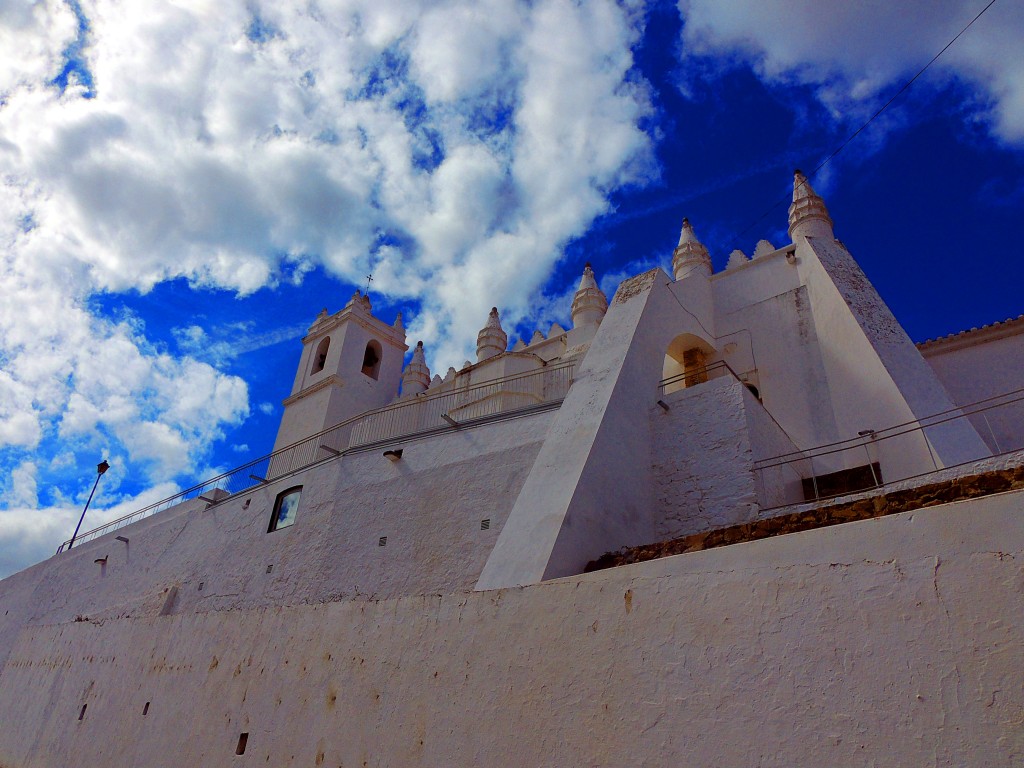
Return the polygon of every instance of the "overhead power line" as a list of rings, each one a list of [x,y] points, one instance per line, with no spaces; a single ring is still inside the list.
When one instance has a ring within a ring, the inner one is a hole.
[[[906,91],[979,19],[995,4],[996,0],[990,0],[986,6],[967,24],[911,78],[904,83],[876,112],[851,134],[807,175],[808,179],[812,178],[845,148]],[[788,201],[788,194],[776,202],[736,236],[737,240],[756,226],[781,205]]]

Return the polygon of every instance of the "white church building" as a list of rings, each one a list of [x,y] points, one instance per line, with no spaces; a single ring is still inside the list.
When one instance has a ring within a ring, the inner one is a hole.
[[[411,354],[401,318],[385,324],[358,291],[338,313],[318,315],[306,335],[272,454],[65,543],[55,556],[0,583],[0,766],[586,766],[1021,765],[1024,744],[1024,316],[915,346],[836,235],[825,203],[797,171],[786,244],[758,243],[750,257],[737,250],[717,275],[694,227],[685,219],[669,275],[658,268],[623,281],[609,301],[586,264],[571,306],[571,323],[511,344],[495,307],[477,336],[477,359],[442,373],[429,371],[421,342]]]

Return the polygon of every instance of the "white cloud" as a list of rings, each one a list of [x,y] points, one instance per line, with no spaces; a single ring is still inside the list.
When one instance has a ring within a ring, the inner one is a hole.
[[[12,486],[8,501],[13,505],[35,506],[38,502],[36,474],[36,466],[31,462],[25,461],[11,471]]]
[[[53,555],[60,544],[70,538],[80,517],[95,476],[94,469],[92,476],[84,482],[80,498],[68,499],[57,505],[36,508],[35,504],[14,503],[0,510],[0,579],[33,563]],[[179,490],[174,484],[165,483],[154,486],[141,494],[122,498],[113,504],[103,504],[110,496],[106,492],[108,483],[105,475],[87,512],[81,531],[87,531],[173,495]]]
[[[62,66],[62,52],[69,43],[75,39],[78,25],[74,13],[64,0],[44,0],[36,2],[20,2],[16,0],[1,0],[0,5],[0,60],[0,103],[14,89],[20,87],[34,87],[57,76]]]
[[[489,91],[496,96],[501,89],[494,89],[495,84],[506,87],[512,85],[514,76],[512,46],[528,20],[527,8],[501,0],[484,0],[476,3],[452,2],[438,4],[424,14],[415,28],[411,54],[417,77],[428,101],[435,104],[484,95]]]
[[[114,493],[128,477],[160,482],[207,466],[210,448],[249,411],[246,384],[217,370],[240,353],[277,342],[281,333],[224,332],[201,319],[181,319],[173,352],[151,344],[141,321],[99,315],[90,300],[98,293],[149,289],[172,278],[246,294],[300,276],[317,264],[355,284],[372,268],[376,293],[420,304],[423,313],[406,321],[440,367],[466,359],[491,304],[498,304],[509,325],[522,321],[567,244],[608,208],[608,192],[655,175],[650,139],[638,125],[651,109],[646,85],[633,69],[632,52],[644,20],[635,8],[608,0],[579,3],[563,0],[414,3],[403,0],[325,0],[317,4],[242,1],[147,4],[81,0],[87,32],[77,53],[63,93],[53,84],[80,32],[74,12],[55,0],[30,4],[0,2],[0,275],[6,299],[0,306],[0,465],[10,470],[35,452],[42,471],[72,476],[80,460],[108,457],[113,467],[103,481]]]
[[[723,4],[714,0],[679,0],[684,20],[684,54],[722,57],[726,54],[751,63],[766,81],[816,85],[820,97],[838,119],[851,111],[858,122],[872,113],[897,86],[917,72],[978,13],[985,4],[963,0],[852,3],[835,0],[793,0],[785,4],[740,0]],[[981,87],[991,100],[972,105],[981,116],[991,120],[994,132],[1006,142],[1024,143],[1024,57],[1020,57],[1020,42],[1024,35],[1024,5],[1012,3],[996,3],[934,65],[928,76],[945,81],[957,78]]]
[[[446,3],[423,12],[413,3],[338,2],[321,5],[319,12],[290,4],[196,3],[147,8],[99,1],[81,5],[91,30],[84,56],[94,80],[95,99],[40,88],[15,90],[0,115],[0,126],[12,144],[0,158],[9,171],[8,198],[36,227],[18,241],[19,256],[67,270],[99,290],[147,289],[163,280],[183,275],[195,283],[249,292],[278,281],[281,262],[321,263],[353,282],[375,261],[376,289],[395,297],[426,300],[425,312],[439,314],[430,339],[454,357],[492,302],[521,314],[567,242],[606,209],[607,190],[651,175],[649,139],[636,125],[649,109],[645,88],[631,72],[631,50],[642,20],[609,0],[585,4],[548,0],[528,6],[506,0]],[[377,249],[379,231],[402,230],[413,238],[401,254]],[[250,41],[251,7],[274,34]],[[467,279],[483,293],[470,307],[457,287]],[[494,271],[493,247],[517,263]]]

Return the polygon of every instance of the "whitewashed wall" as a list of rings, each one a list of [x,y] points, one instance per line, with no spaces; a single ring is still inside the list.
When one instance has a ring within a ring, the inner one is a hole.
[[[99,620],[164,611],[177,614],[354,598],[377,598],[472,588],[492,548],[542,440],[552,414],[546,412],[435,436],[430,440],[405,442],[402,461],[391,463],[377,450],[343,456],[209,508],[195,500],[83,544],[0,583],[0,662],[23,624],[71,622],[77,615]],[[267,533],[276,495],[295,484],[304,486],[295,525]],[[115,534],[129,538],[128,545],[115,539]],[[105,569],[93,561],[107,557]],[[483,519],[490,521],[488,530],[480,530]],[[387,536],[386,547],[379,546],[380,536]]]
[[[838,435],[827,378],[807,288],[798,284],[798,270],[786,261],[784,250],[772,255],[758,258],[741,267],[716,276],[715,282],[719,352],[737,375],[756,370],[755,383],[768,410],[803,449],[835,441]],[[735,344],[735,349],[729,353],[730,344]]]
[[[1004,334],[999,328],[987,329],[964,338],[956,338],[930,343],[921,350],[923,355],[957,405],[965,405],[1024,388],[1024,321],[1017,320],[1005,330],[1014,332]],[[987,411],[984,416],[978,415],[970,418],[978,432],[995,453],[1024,448],[1024,402],[1017,402]]]
[[[781,427],[749,391],[743,388],[744,408],[753,461],[770,460],[776,457],[795,454],[798,448]],[[768,469],[754,469],[754,479],[758,504],[763,509],[804,500],[801,478],[812,469],[806,462],[789,460],[787,464],[779,464]]]
[[[1024,494],[1017,492],[507,590],[123,619],[29,628],[20,636],[0,678],[0,766],[278,766],[709,766],[940,765],[1017,766],[1024,751],[1024,692],[1020,685],[1024,623]],[[234,755],[241,732],[249,733],[245,755]]]
[[[800,238],[796,246],[796,265],[809,296],[818,341],[828,380],[830,398],[840,440],[855,438],[862,430],[878,430],[950,410],[955,405],[843,244],[825,237]],[[969,422],[950,422],[928,430],[930,447],[923,441],[887,442],[881,449],[882,474],[889,478],[907,477],[934,469],[933,455],[941,465],[949,466],[991,454]],[[866,461],[856,452],[834,454],[844,466],[856,466]]]
[[[694,533],[716,529],[755,519],[757,510],[754,480],[751,470],[753,460],[745,413],[744,386],[731,377],[723,377],[666,395],[662,399],[669,407],[668,411],[653,405],[649,413],[652,434],[651,471],[656,509],[654,541],[662,541]]]

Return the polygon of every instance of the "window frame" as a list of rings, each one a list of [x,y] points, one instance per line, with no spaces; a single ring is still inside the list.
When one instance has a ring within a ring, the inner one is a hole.
[[[299,504],[301,497],[302,485],[296,485],[288,488],[279,493],[276,497],[271,518],[268,527],[267,533],[271,533],[292,527],[295,523],[299,509]],[[280,526],[280,514],[283,503],[292,494],[298,495],[290,521]]]

